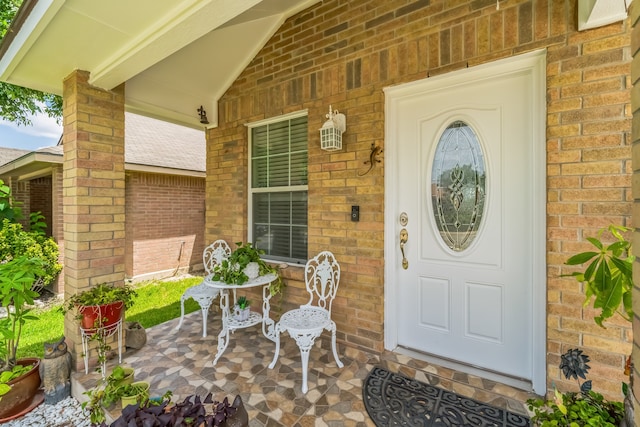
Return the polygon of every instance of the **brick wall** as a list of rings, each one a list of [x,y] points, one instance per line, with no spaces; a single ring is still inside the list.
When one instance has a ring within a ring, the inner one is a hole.
[[[30,181],[18,181],[18,179],[13,176],[10,180],[9,184],[11,188],[11,193],[16,203],[22,210],[23,218],[19,221],[25,229],[28,229],[29,220],[30,204],[29,196],[30,194]]]
[[[599,391],[619,400],[625,355],[631,351],[631,328],[617,318],[605,330],[595,326],[591,309],[582,309],[583,295],[577,281],[559,275],[571,271],[563,265],[569,256],[588,247],[584,239],[610,223],[629,225],[632,211],[631,197],[630,27],[626,21],[583,32],[576,32],[576,1],[502,1],[498,11],[494,0],[460,2],[438,1],[346,1],[329,0],[316,5],[287,20],[219,101],[219,127],[208,132],[207,173],[207,240],[222,237],[232,242],[247,239],[247,122],[274,117],[292,111],[309,109],[309,254],[330,247],[341,262],[344,286],[335,313],[341,343],[375,351],[383,350],[384,260],[383,244],[384,162],[366,176],[357,177],[372,143],[384,145],[384,87],[439,74],[547,47],[547,171],[548,177],[547,234],[548,306],[548,386],[554,383],[563,389],[576,388],[575,382],[565,382],[558,370],[559,355],[570,348],[581,347],[593,360],[590,376]],[[330,103],[347,117],[348,127],[342,152],[329,153],[319,150],[318,133]],[[284,275],[289,281],[286,306],[300,297],[300,268],[289,267]],[[349,220],[350,204],[359,204],[363,213],[356,228]]]
[[[41,212],[45,218],[44,220],[47,225],[47,229],[45,231],[48,236],[52,235],[51,225],[52,221],[52,180],[50,176],[48,177],[43,177],[35,179],[29,181],[30,199],[30,212]]]
[[[126,247],[126,278],[166,277],[177,273],[202,268],[202,254],[205,245],[204,236],[205,223],[204,204],[205,182],[204,178],[163,175],[135,172],[127,173],[126,188]]]

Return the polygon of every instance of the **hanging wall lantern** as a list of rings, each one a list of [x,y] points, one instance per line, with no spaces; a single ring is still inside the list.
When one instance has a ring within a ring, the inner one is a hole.
[[[342,149],[342,134],[346,129],[346,119],[345,115],[338,112],[338,110],[332,110],[331,105],[329,106],[329,113],[325,116],[329,119],[324,124],[320,130],[321,149],[329,151],[340,150]]]

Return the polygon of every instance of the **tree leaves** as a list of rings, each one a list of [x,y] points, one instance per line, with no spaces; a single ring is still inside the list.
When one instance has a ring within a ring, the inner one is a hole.
[[[631,321],[633,314],[631,295],[633,286],[632,271],[633,262],[635,258],[632,253],[632,244],[624,238],[623,233],[629,231],[626,227],[612,225],[607,228],[599,230],[597,238],[591,237],[586,238],[598,251],[588,251],[574,255],[566,261],[566,265],[581,265],[589,262],[583,272],[574,272],[568,275],[574,277],[580,282],[585,283],[585,306],[593,301],[593,307],[600,310],[599,314],[594,316],[595,323],[604,328],[603,322],[612,316],[617,312],[624,318]],[[616,239],[613,243],[606,245],[601,240],[606,230]]]

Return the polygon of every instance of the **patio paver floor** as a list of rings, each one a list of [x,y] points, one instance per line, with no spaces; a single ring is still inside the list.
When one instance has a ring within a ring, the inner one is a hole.
[[[123,354],[123,365],[135,368],[135,379],[151,382],[151,395],[161,395],[168,389],[173,390],[173,401],[180,401],[192,394],[204,396],[211,391],[215,400],[233,399],[237,393],[241,395],[249,416],[251,426],[375,426],[366,412],[362,398],[362,384],[371,368],[377,364],[393,371],[517,413],[526,414],[524,403],[532,394],[515,388],[395,353],[385,352],[379,356],[338,344],[339,354],[345,366],[341,369],[337,368],[331,352],[327,332],[310,353],[308,384],[309,390],[306,395],[301,392],[301,371],[300,352],[294,341],[286,334],[282,335],[280,356],[274,369],[267,369],[273,357],[274,344],[262,335],[261,324],[231,334],[228,348],[214,367],[212,362],[217,349],[217,332],[221,328],[219,311],[212,311],[209,316],[208,337],[201,337],[201,313],[197,311],[186,316],[181,329],[175,332],[178,318],[147,330],[147,344],[140,350],[130,350]],[[74,397],[84,401],[83,391],[94,386],[100,376],[96,372],[72,374]],[[115,358],[106,365],[109,372],[116,362]],[[117,417],[119,410],[117,406],[110,414]]]

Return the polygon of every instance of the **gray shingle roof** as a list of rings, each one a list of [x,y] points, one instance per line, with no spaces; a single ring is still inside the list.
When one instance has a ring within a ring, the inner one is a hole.
[[[204,131],[190,128],[126,112],[125,119],[125,161],[129,163],[153,166],[159,166],[204,172],[206,168],[206,144]]]
[[[125,163],[132,164],[179,169],[200,172],[206,172],[206,143],[204,131],[193,129],[130,113],[125,113]],[[4,165],[32,151],[0,147],[0,165]],[[36,152],[63,155],[63,147],[59,145],[37,149]]]
[[[25,150],[12,148],[0,147],[0,165],[2,165],[12,161],[32,151],[28,150]]]

